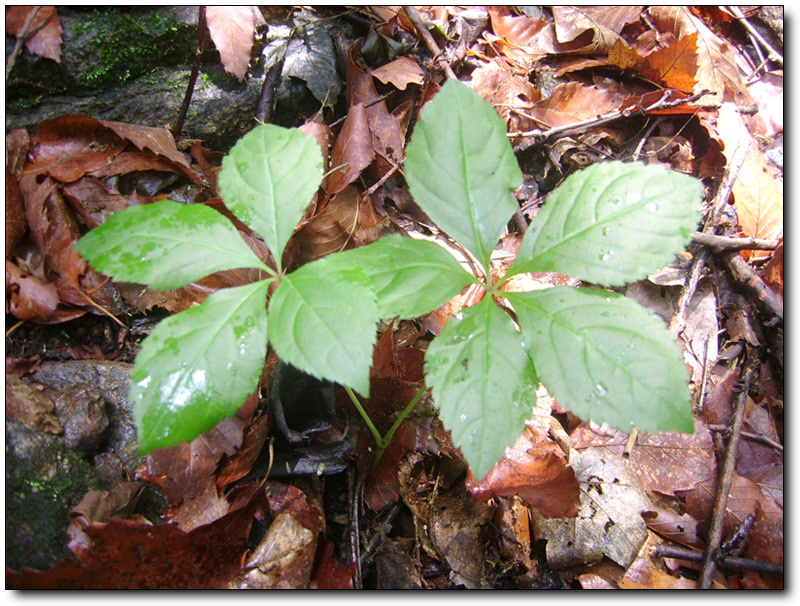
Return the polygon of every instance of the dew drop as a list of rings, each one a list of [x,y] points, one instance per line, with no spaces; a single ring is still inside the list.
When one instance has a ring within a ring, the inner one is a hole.
[[[467,420],[467,415],[465,414],[461,414],[460,417],[461,422],[466,422]]]
[[[608,391],[606,387],[602,384],[598,383],[595,387],[595,390],[598,396],[603,397],[605,397],[608,393]]]

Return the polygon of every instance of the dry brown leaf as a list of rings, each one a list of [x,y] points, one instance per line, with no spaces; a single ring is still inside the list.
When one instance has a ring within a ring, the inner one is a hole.
[[[265,24],[264,18],[257,6],[210,6],[205,6],[205,15],[210,35],[220,55],[221,60],[226,70],[243,82],[250,64],[252,46],[255,41],[255,34],[258,27]]]
[[[476,482],[473,477],[468,483],[468,487],[476,498],[487,500],[496,497],[518,497],[538,510],[542,516],[549,518],[568,518],[577,515],[580,499],[580,489],[573,469],[569,467],[563,451],[540,429],[527,423],[522,435],[480,482]]]
[[[623,100],[614,92],[596,85],[585,86],[577,82],[570,82],[558,86],[549,97],[534,103],[532,108],[525,113],[531,117],[545,129],[569,125],[598,116],[618,108]]]
[[[323,209],[328,201],[342,191],[359,177],[362,171],[370,165],[375,157],[375,151],[372,146],[367,111],[362,103],[356,103],[351,106],[335,144],[331,156],[332,172],[329,177],[326,202],[321,205]]]
[[[724,143],[723,153],[730,163],[739,145],[749,145],[748,151],[733,188],[734,203],[737,213],[742,234],[746,237],[777,239],[783,236],[783,194],[778,177],[768,164],[741,115],[731,103],[726,103],[719,109],[713,134]],[[768,254],[761,252],[760,257]]]
[[[686,36],[670,46],[656,50],[645,55],[641,54],[638,48],[628,46],[622,39],[618,39],[609,52],[608,60],[610,64],[616,65],[622,69],[634,69],[650,80],[678,90],[690,93],[694,90],[697,67],[697,51],[696,47],[697,33]]]
[[[678,40],[693,34],[697,34],[697,63],[696,84],[693,92],[698,93],[708,90],[717,95],[704,97],[702,102],[720,104],[731,94],[739,106],[751,105],[753,101],[744,78],[737,63],[735,49],[728,43],[719,37],[698,17],[686,6],[649,6],[648,13],[659,31],[672,33]]]
[[[629,470],[627,462],[622,458],[597,447],[581,451],[573,450],[570,459],[581,487],[581,506],[577,518],[547,519],[532,510],[535,528],[534,538],[547,540],[546,550],[549,567],[559,569],[600,561],[606,556],[621,566],[628,567],[649,535],[641,514],[649,510],[651,505],[634,474]]]
[[[696,421],[696,429],[692,435],[679,432],[638,433],[635,443],[628,453],[629,467],[646,490],[672,496],[677,491],[690,489],[713,475],[716,469],[714,444],[711,433],[700,421]],[[572,432],[573,447],[579,450],[589,447],[602,449],[617,456],[621,456],[628,451],[629,435],[604,425],[600,426],[588,422]]]
[[[492,104],[498,114],[505,122],[510,132],[531,130],[532,126],[531,120],[518,113],[518,109],[527,110],[533,102],[538,101],[542,96],[530,81],[527,76],[503,69],[494,61],[475,69],[472,74],[472,87],[487,101]]]
[[[62,49],[62,29],[56,6],[8,6],[6,10],[6,33],[16,37],[20,35],[26,21],[33,10],[38,10],[29,25],[25,35],[25,46],[32,53],[41,57],[53,60],[60,64]]]
[[[386,64],[371,71],[370,74],[384,84],[391,84],[400,90],[405,90],[409,84],[416,84],[420,85],[424,83],[425,75],[417,61],[410,57],[406,56],[402,56]]]
[[[783,245],[783,239],[782,239],[763,271],[763,278],[770,287],[783,297]]]
[[[623,6],[552,6],[557,40],[561,43],[567,43],[576,41],[587,31],[591,32],[591,36],[582,50],[592,53],[600,53],[607,52],[619,38],[619,34],[626,25],[640,19],[643,7],[634,5]]]

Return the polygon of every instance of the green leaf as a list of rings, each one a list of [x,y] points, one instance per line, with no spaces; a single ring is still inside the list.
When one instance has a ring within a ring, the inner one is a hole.
[[[168,290],[182,287],[217,271],[247,267],[271,271],[246,244],[230,221],[212,208],[201,205],[185,205],[168,199],[150,204],[130,207],[114,214],[111,218],[82,237],[76,244],[76,250],[97,270],[117,280],[145,284],[156,290]]]
[[[345,269],[325,258],[306,265],[283,278],[271,298],[268,312],[271,331],[270,340],[280,358],[310,375],[351,387],[366,397],[369,393],[369,379],[373,350],[376,339],[376,323],[379,318],[375,297],[369,277],[357,268]]]
[[[516,260],[507,275],[529,272],[556,272],[568,274],[596,284],[620,285],[641,279],[672,261],[675,253],[683,250],[699,220],[698,213],[703,193],[702,183],[695,178],[654,165],[645,165],[641,163],[603,162],[574,173],[549,195],[546,203],[526,232]]]
[[[269,124],[261,124],[239,140],[224,159],[219,177],[219,186],[224,202],[233,214],[264,238],[279,267],[285,246],[310,203],[322,180],[323,163],[321,150],[314,138],[296,129],[289,129]]]
[[[265,280],[248,285],[221,290],[212,294],[200,305],[165,319],[157,325],[143,343],[132,372],[129,398],[134,404],[134,415],[139,434],[139,449],[141,453],[191,440],[215,426],[223,419],[234,414],[247,398],[257,387],[265,361],[267,338],[267,316],[265,303],[269,281]]]
[[[430,386],[444,425],[451,432],[453,443],[461,449],[476,478],[481,479],[502,456],[507,446],[512,446],[523,431],[525,420],[530,418],[535,401],[538,383],[535,370],[523,345],[521,336],[508,315],[493,303],[491,297],[487,297],[475,307],[466,309],[450,319],[438,337],[432,341],[426,354],[426,382]]]
[[[456,80],[448,80],[431,102],[426,105],[407,148],[405,165],[406,177],[412,196],[417,203],[439,227],[473,253],[487,270],[489,266],[490,255],[517,206],[512,194],[522,182],[523,177],[507,138],[505,125],[492,107],[470,88]]]
[[[507,294],[515,309],[524,337],[542,382],[563,407],[568,407],[578,416],[599,423],[605,422],[621,431],[630,432],[633,425],[646,432],[667,431],[693,432],[691,398],[687,384],[688,376],[680,350],[662,321],[653,313],[632,300],[604,290],[558,287],[539,291]]]
[[[477,280],[468,273],[448,251],[434,242],[401,237],[397,235],[390,235],[368,245],[329,256],[330,261],[358,267],[370,277],[377,296],[378,312],[382,318],[398,317],[405,318],[414,318],[434,310],[452,298],[466,285]]]

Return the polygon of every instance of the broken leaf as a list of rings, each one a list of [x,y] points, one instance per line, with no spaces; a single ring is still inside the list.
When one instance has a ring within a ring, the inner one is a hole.
[[[632,562],[648,535],[647,528],[641,514],[650,508],[650,502],[638,484],[636,477],[630,472],[624,459],[597,449],[587,449],[580,453],[573,451],[570,459],[581,487],[581,508],[577,517],[561,519],[547,519],[533,511],[535,539],[547,539],[546,551],[548,564],[556,570],[589,562],[599,562],[605,555],[621,566],[626,567]]]

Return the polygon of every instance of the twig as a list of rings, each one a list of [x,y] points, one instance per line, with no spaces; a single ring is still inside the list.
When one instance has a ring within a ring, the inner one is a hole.
[[[741,434],[742,437],[747,439],[760,442],[777,450],[783,453],[783,446],[780,444],[762,435],[742,431]],[[727,431],[727,426],[719,424],[711,424],[706,427],[712,431]]]
[[[750,570],[767,574],[772,574],[783,575],[783,566],[775,563],[758,560],[728,556],[720,559],[718,563],[719,567],[741,570]],[[655,549],[656,555],[666,558],[673,558],[696,562],[702,561],[703,555],[701,552],[688,549],[663,545],[658,545]]]
[[[718,550],[722,541],[723,524],[727,510],[728,498],[732,483],[738,449],[738,445],[745,414],[745,405],[750,386],[754,380],[758,369],[758,362],[749,347],[746,355],[745,368],[740,391],[736,399],[734,414],[727,446],[717,487],[714,506],[706,548],[703,555],[701,572],[699,582],[699,588],[706,589],[710,587],[717,568],[716,561]]]
[[[24,23],[16,39],[14,47],[7,61],[5,79],[7,85],[10,73],[27,35],[32,22],[41,7],[36,5],[28,14]]]
[[[732,160],[729,164],[721,184],[716,193],[703,228],[703,233],[715,235],[721,223],[733,185],[741,169],[750,143],[740,144],[736,150]],[[682,291],[677,304],[677,309],[669,325],[669,329],[676,337],[682,333],[686,325],[686,318],[690,301],[693,297],[706,263],[709,252],[708,248],[702,248],[693,259],[688,282]]]
[[[434,57],[434,61],[438,61],[442,66],[448,78],[454,80],[458,78],[447,61],[441,54],[441,51],[433,37],[425,25],[418,11],[412,6],[404,6],[404,11],[415,27],[417,31]]]
[[[771,239],[763,239],[751,237],[730,237],[701,232],[693,232],[690,237],[694,243],[705,246],[715,252],[719,252],[727,250],[774,250],[779,244],[781,240]]]
[[[176,139],[179,139],[191,101],[199,72],[200,61],[205,41],[206,25],[205,6],[198,6],[198,20],[197,43],[191,72],[189,80],[180,113],[175,126],[173,134]]]
[[[354,589],[363,589],[360,549],[359,512],[358,501],[361,489],[361,475],[351,467],[348,474],[350,513],[350,542],[352,561],[355,565],[354,576]],[[353,473],[357,477],[353,482]]]
[[[758,41],[769,53],[769,59],[783,65],[783,58],[781,54],[772,47],[757,30],[752,26],[744,15],[737,6],[727,6],[726,8],[730,11],[745,28],[753,39]]]
[[[677,107],[691,102],[710,93],[707,90],[688,97],[671,101],[664,98],[646,107],[637,106],[614,110],[598,116],[570,124],[554,127],[547,130],[536,129],[529,131],[517,131],[508,133],[509,138],[523,137],[535,139],[524,148],[541,143],[557,135],[568,134],[574,131],[583,132],[590,128],[599,126],[638,114],[645,114],[655,111]],[[516,113],[531,118],[523,112]]]

